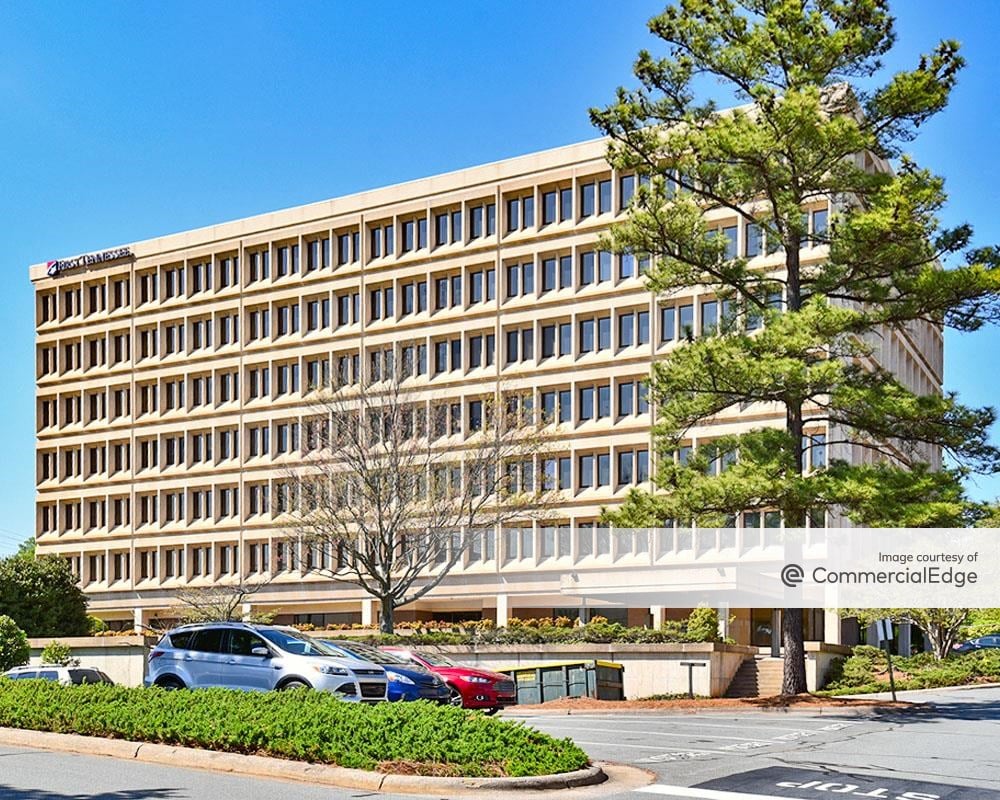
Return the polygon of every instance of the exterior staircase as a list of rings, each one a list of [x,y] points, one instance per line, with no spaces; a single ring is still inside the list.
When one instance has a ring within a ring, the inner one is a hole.
[[[726,692],[725,696],[730,698],[749,697],[762,697],[779,695],[781,691],[783,671],[783,659],[764,656],[757,656],[752,658],[745,660],[737,671]]]

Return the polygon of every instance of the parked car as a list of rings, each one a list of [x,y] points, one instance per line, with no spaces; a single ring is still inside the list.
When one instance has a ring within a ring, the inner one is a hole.
[[[388,683],[387,698],[391,701],[410,701],[422,699],[442,703],[450,702],[451,690],[443,680],[425,667],[408,661],[398,655],[365,644],[347,640],[332,640],[322,639],[322,643],[345,657],[362,659],[382,666],[385,670]]]
[[[381,649],[397,655],[412,664],[421,666],[439,675],[447,684],[451,692],[450,701],[453,705],[476,709],[483,709],[490,713],[495,713],[505,706],[516,704],[515,684],[510,677],[502,674],[458,664],[441,655],[412,650],[396,646],[387,646]]]
[[[72,667],[51,665],[31,666],[27,665],[13,668],[3,673],[5,677],[12,679],[37,679],[54,681],[63,685],[100,684],[114,685],[112,680],[101,670],[85,667]]]
[[[387,683],[384,669],[376,664],[340,657],[324,645],[292,628],[228,622],[185,625],[175,628],[162,637],[149,655],[149,667],[146,685],[171,689],[184,688],[222,687],[261,691],[307,687],[336,693],[346,700],[370,702],[385,700]]]
[[[995,649],[1000,648],[1000,634],[978,637],[959,644],[953,645],[953,652],[958,653],[966,653],[986,649]]]

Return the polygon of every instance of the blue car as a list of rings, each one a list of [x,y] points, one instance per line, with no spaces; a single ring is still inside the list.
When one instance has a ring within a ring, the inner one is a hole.
[[[375,663],[384,667],[388,683],[387,696],[388,701],[409,701],[421,699],[444,704],[449,702],[450,691],[447,685],[437,676],[428,670],[410,663],[400,657],[365,644],[352,641],[324,639],[321,643],[347,658],[353,658]]]

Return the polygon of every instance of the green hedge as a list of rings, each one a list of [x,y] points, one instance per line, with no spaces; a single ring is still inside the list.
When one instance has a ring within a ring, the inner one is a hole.
[[[935,660],[931,653],[923,653],[908,657],[893,657],[897,690],[933,688],[1000,681],[1000,650],[983,650],[977,652],[951,655],[941,661]],[[851,656],[835,663],[830,679],[823,694],[853,694],[888,691],[890,687],[887,671],[887,661],[884,651],[874,647],[861,645],[855,648]]]
[[[418,774],[464,776],[528,776],[567,772],[588,766],[588,757],[568,739],[558,740],[518,723],[491,718],[479,713],[421,702],[364,705],[342,702],[331,695],[310,690],[258,693],[219,689],[166,691],[158,688],[130,688],[100,685],[63,686],[45,681],[0,679],[0,726],[194,747],[227,752],[253,754],[387,772],[399,769]]]

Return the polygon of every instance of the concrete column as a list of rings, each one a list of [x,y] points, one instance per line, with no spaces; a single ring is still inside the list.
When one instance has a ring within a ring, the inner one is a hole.
[[[842,643],[842,636],[841,619],[838,611],[828,609],[824,611],[824,642],[838,645]]]
[[[911,623],[905,622],[898,625],[898,655],[905,657],[912,655],[912,630]]]
[[[718,618],[718,630],[719,636],[723,639],[729,638],[730,634],[730,608],[728,603],[722,603],[716,607]]]
[[[373,599],[365,599],[361,601],[361,607],[362,625],[367,626],[373,626],[375,619],[375,610],[374,612],[375,602]]]
[[[505,593],[498,593],[496,596],[496,623],[497,627],[506,627],[509,619],[509,608],[508,595]]]
[[[876,647],[880,646],[878,635],[875,623],[870,623],[865,630],[865,644]]]
[[[663,625],[666,620],[666,608],[662,606],[650,606],[650,612],[652,619],[652,626],[654,629],[658,629]]]
[[[772,609],[771,624],[771,656],[777,658],[781,656],[781,647],[782,643],[781,630],[781,609]]]
[[[253,613],[252,604],[248,602],[244,602],[241,607],[241,619],[244,621],[248,621]]]
[[[149,615],[147,610],[142,608],[136,607],[133,611],[134,617],[133,626],[136,631],[141,633],[147,630],[149,619]]]

